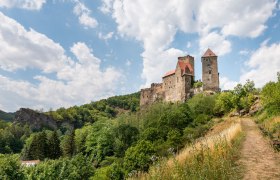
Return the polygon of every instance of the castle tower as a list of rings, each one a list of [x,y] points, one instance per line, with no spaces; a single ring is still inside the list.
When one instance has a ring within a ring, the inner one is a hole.
[[[218,92],[220,91],[219,84],[219,76],[218,69],[217,58],[218,58],[216,54],[212,52],[212,50],[208,48],[207,50],[201,58],[202,64],[202,73],[203,91],[211,90],[210,91]]]
[[[178,61],[182,61],[191,65],[192,69],[194,70],[194,57],[193,57],[189,55],[181,57],[178,57]],[[192,73],[193,77],[194,76],[194,72],[193,70]]]

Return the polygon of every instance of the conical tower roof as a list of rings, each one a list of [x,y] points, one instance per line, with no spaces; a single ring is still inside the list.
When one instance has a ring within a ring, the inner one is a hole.
[[[209,47],[202,57],[214,57],[212,56],[216,57],[217,56]]]

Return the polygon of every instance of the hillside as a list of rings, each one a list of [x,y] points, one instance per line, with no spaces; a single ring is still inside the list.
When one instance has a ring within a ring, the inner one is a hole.
[[[15,114],[13,113],[8,113],[1,110],[0,111],[0,119],[7,121],[12,121],[14,117]]]
[[[256,125],[252,126],[245,120],[239,118],[245,116],[254,118],[264,133],[275,142],[279,142],[279,97],[280,74],[279,81],[267,83],[260,92],[254,86],[254,82],[248,81],[244,84],[239,84],[231,91],[223,92],[212,95],[200,93],[185,102],[172,103],[158,102],[139,109],[139,92],[129,95],[113,97],[84,105],[60,109],[43,113],[25,109],[21,109],[21,115],[17,117],[17,122],[26,122],[18,117],[27,117],[29,123],[14,123],[1,122],[0,131],[0,152],[4,154],[0,160],[0,165],[18,161],[19,158],[25,160],[42,160],[39,164],[31,168],[16,165],[12,171],[25,178],[36,179],[47,176],[54,179],[58,176],[62,179],[78,179],[82,176],[86,179],[116,179],[139,178],[143,175],[155,179],[183,179],[187,177],[191,179],[239,179],[246,176],[253,168],[258,173],[257,177],[264,173],[257,167],[263,168],[262,162],[254,166],[250,165],[258,156],[258,150],[265,152],[259,159],[263,161],[267,155],[272,158],[266,163],[274,166],[277,162],[278,155],[274,155],[270,146],[264,141],[261,133],[255,133],[253,139],[250,134],[257,129]],[[276,170],[271,169],[271,173],[267,177],[273,177],[278,175]],[[47,124],[43,124],[40,128],[34,129],[39,123],[43,123],[42,118],[46,120]],[[54,122],[58,128],[49,128],[49,122]],[[251,146],[256,146],[254,151],[249,151]],[[8,155],[17,153],[20,155]],[[40,120],[35,117],[42,117]]]

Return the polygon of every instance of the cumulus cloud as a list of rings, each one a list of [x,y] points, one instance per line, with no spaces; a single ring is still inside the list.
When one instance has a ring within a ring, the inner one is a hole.
[[[268,46],[269,45],[262,46],[254,52],[252,54],[248,61],[246,61],[246,64],[247,68],[246,72],[241,75],[240,81],[243,83],[248,79],[253,80],[255,83],[257,87],[261,87],[266,83],[271,80],[272,81],[276,81],[277,77],[277,72],[279,72],[280,70],[280,63],[279,59],[280,55],[280,43],[275,43]]]
[[[223,36],[215,32],[212,32],[206,35],[201,37],[199,42],[200,46],[200,50],[201,54],[208,48],[212,49],[217,55],[221,56],[225,54],[226,54],[231,51],[231,43]]]
[[[46,72],[54,72],[61,68],[67,60],[67,58],[64,54],[64,49],[57,43],[47,37],[43,34],[39,33],[32,29],[27,30],[21,25],[14,20],[6,16],[0,12],[0,68],[9,71],[14,71],[18,69],[34,68],[38,68]]]
[[[222,90],[233,90],[234,88],[238,83],[238,82],[230,80],[228,77],[220,77],[220,86]]]
[[[142,54],[143,60],[143,69],[142,76],[146,81],[146,85],[152,81],[160,79],[154,77],[156,76],[160,77],[166,69],[166,61],[159,57],[164,54],[169,54],[170,46],[177,32],[181,31],[185,33],[197,33],[199,36],[200,53],[210,46],[219,56],[224,55],[231,52],[231,43],[227,37],[230,36],[247,37],[254,38],[259,36],[266,28],[265,22],[272,16],[273,11],[276,7],[276,0],[249,0],[245,2],[241,0],[231,0],[225,1],[215,0],[211,1],[203,0],[196,1],[178,0],[168,1],[156,0],[152,1],[148,0],[137,0],[133,1],[125,0],[104,0],[100,10],[105,14],[111,13],[117,24],[119,35],[132,37],[143,43],[144,50]],[[182,53],[182,50],[177,49],[178,54]],[[175,56],[173,61],[176,61]]]
[[[101,60],[94,55],[92,49],[88,47],[85,43],[81,42],[74,43],[70,50],[73,54],[75,58],[73,59],[65,55],[65,51],[61,46],[44,35],[32,30],[27,30],[16,21],[0,13],[0,68],[7,71],[16,71],[20,69],[24,69],[31,68],[41,70],[45,74],[40,74],[34,77],[35,83],[19,79],[16,80],[0,74],[0,102],[5,111],[13,111],[20,107],[43,108],[57,108],[63,106],[67,107],[73,105],[80,104],[106,97],[115,94],[116,88],[120,85],[122,77],[122,73],[113,67],[101,68]],[[52,73],[56,76],[51,78],[47,74]]]
[[[46,0],[1,0],[0,3],[0,7],[11,8],[18,8],[30,10],[40,10],[42,7],[45,2],[46,4]]]
[[[83,4],[83,3],[78,0],[73,1],[75,2],[75,6],[73,11],[76,16],[78,16],[79,20],[79,23],[85,27],[86,28],[95,28],[98,24],[97,20],[94,18],[90,16],[91,12],[92,11]]]

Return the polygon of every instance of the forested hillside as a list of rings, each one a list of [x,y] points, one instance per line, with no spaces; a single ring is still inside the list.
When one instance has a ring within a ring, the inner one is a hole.
[[[0,120],[11,121],[14,117],[14,113],[8,113],[1,110],[0,111]]]
[[[279,133],[279,121],[270,121],[279,115],[280,74],[278,74],[278,81],[266,84],[262,90],[257,90],[254,86],[254,82],[249,80],[243,85],[239,84],[231,91],[218,93],[214,95],[200,94],[193,97],[185,103],[165,103],[159,102],[145,108],[139,108],[139,93],[123,96],[118,96],[79,106],[68,108],[61,108],[55,111],[50,110],[44,113],[58,123],[57,128],[43,127],[35,130],[27,123],[23,124],[0,121],[0,167],[0,178],[15,179],[43,179],[47,177],[51,179],[96,179],[122,179],[135,176],[139,172],[147,172],[151,166],[156,164],[164,158],[173,156],[181,150],[185,145],[193,143],[197,139],[205,135],[215,122],[222,122],[224,116],[231,116],[248,115],[252,112],[251,107],[260,98],[263,108],[257,112],[250,114],[256,116],[266,132],[271,133],[272,138],[278,138],[275,134]],[[33,167],[20,166],[20,160],[34,160],[37,159],[42,160],[39,164]]]

